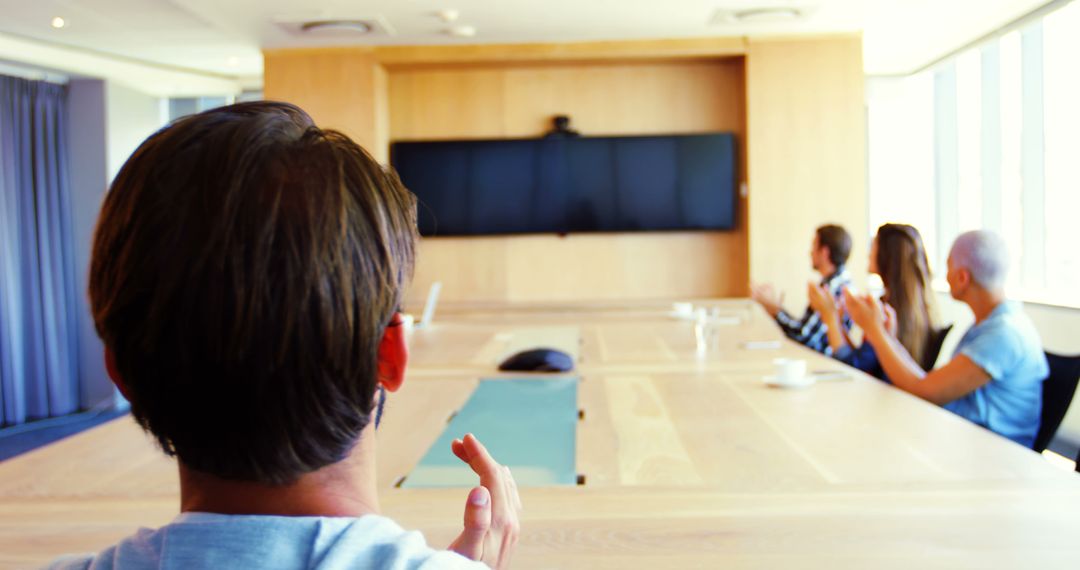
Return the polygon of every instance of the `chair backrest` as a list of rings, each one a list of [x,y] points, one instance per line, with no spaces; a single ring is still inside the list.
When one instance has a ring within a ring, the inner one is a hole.
[[[933,331],[927,340],[926,349],[924,353],[923,360],[920,364],[925,371],[931,371],[936,363],[945,340],[954,325],[950,324],[940,329]]]
[[[1043,400],[1040,427],[1033,446],[1034,450],[1041,453],[1049,444],[1065,416],[1074,396],[1080,377],[1080,356],[1063,356],[1050,353],[1046,353],[1047,360],[1050,372],[1043,384]]]

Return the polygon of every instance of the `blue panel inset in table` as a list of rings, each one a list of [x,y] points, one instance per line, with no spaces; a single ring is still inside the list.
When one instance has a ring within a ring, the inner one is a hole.
[[[451,441],[471,432],[482,442],[497,461],[511,468],[518,486],[576,485],[576,429],[578,420],[577,393],[578,377],[562,377],[558,378],[500,379],[482,379],[467,402],[401,485],[409,488],[432,487],[473,487],[479,480],[469,467],[451,452]]]

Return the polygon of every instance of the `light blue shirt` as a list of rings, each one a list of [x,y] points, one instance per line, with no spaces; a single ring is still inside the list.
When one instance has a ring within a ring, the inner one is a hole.
[[[63,569],[158,569],[162,570],[240,568],[281,569],[316,568],[323,570],[346,569],[488,569],[486,565],[471,561],[453,552],[434,550],[428,547],[420,533],[405,531],[390,519],[374,515],[352,518],[227,515],[204,513],[183,513],[169,525],[156,530],[144,529],[95,555],[67,557],[53,562],[48,568]]]
[[[1027,447],[1032,446],[1040,425],[1042,401],[1042,383],[1050,372],[1039,337],[1032,323],[1017,303],[1005,302],[997,306],[985,320],[970,328],[964,335],[956,349],[956,355],[965,355],[987,373],[992,379],[976,390],[943,407],[975,423]]]

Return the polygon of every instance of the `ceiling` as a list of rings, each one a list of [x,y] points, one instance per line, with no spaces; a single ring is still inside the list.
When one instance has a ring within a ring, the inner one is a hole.
[[[0,59],[20,62],[20,51],[52,52],[58,69],[92,74],[94,69],[72,69],[65,54],[80,53],[133,65],[148,64],[159,71],[258,84],[262,69],[261,48],[351,44],[424,44],[550,42],[659,38],[809,34],[862,31],[864,38],[864,61],[867,74],[899,74],[909,72],[1045,4],[1046,0],[445,0],[293,0],[0,0],[0,34],[10,42],[0,42]],[[387,31],[370,35],[332,34],[328,37],[306,37],[286,23],[321,19],[375,19],[387,27]],[[808,15],[799,21],[746,23],[712,22],[716,10],[739,10],[769,6],[795,6]],[[456,24],[476,27],[475,38],[455,38],[444,32],[449,26],[435,15],[446,8],[460,12]],[[58,15],[67,21],[63,29],[54,29],[49,22]],[[31,63],[47,66],[49,57],[43,55]]]

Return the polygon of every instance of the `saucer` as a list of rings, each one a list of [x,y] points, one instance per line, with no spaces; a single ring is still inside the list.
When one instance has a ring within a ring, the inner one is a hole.
[[[815,383],[815,377],[807,375],[795,382],[787,381],[780,381],[775,375],[770,375],[763,377],[763,382],[770,387],[785,388],[801,388],[810,386]]]

